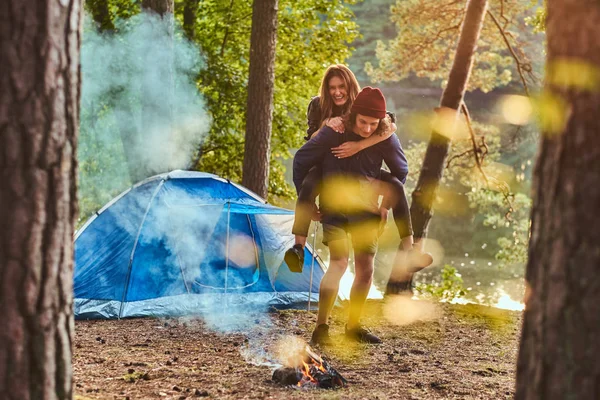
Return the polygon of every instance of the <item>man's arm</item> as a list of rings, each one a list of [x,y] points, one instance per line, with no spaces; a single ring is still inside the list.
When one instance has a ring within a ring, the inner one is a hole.
[[[340,135],[327,126],[325,126],[296,152],[293,163],[293,181],[298,193],[306,176],[312,167],[322,162],[332,146],[338,143],[340,139]]]
[[[396,135],[392,135],[389,139],[383,142],[378,145],[383,154],[383,158],[392,175],[396,177],[404,184],[408,173],[408,163],[405,155],[398,138]]]

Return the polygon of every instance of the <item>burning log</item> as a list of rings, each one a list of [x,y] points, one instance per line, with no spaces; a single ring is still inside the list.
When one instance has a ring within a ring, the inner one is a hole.
[[[298,368],[294,367],[280,367],[273,372],[272,380],[281,384],[286,385],[297,385],[301,380],[303,376],[302,372]]]
[[[295,365],[286,367],[281,367],[274,371],[272,379],[277,382],[286,385],[296,385],[299,387],[312,387],[328,389],[342,387],[347,385],[347,380],[316,353],[306,344],[299,354],[297,354]]]

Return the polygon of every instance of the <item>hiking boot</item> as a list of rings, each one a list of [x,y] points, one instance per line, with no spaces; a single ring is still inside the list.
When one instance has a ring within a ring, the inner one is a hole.
[[[412,273],[416,273],[429,266],[433,263],[433,258],[430,253],[424,252],[417,248],[413,247],[412,249],[407,252],[407,256],[406,260],[407,268],[408,272]]]
[[[385,293],[386,296],[393,295],[413,295],[413,277],[411,276],[407,281],[403,281],[397,282],[391,280],[387,282]]]
[[[370,332],[366,329],[360,326],[356,328],[350,329],[349,330],[346,325],[345,334],[348,339],[359,342],[373,344],[378,344],[383,343],[381,339]]]
[[[303,269],[304,259],[304,250],[303,246],[299,244],[295,244],[292,248],[288,249],[285,253],[284,259],[289,268],[291,272],[298,273],[302,273]]]
[[[324,346],[331,345],[332,341],[329,334],[329,325],[325,324],[319,324],[315,329],[312,334],[311,341],[308,343],[312,346],[319,345]]]

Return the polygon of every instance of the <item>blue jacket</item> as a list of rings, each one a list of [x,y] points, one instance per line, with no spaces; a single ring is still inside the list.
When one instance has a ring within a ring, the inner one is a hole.
[[[297,152],[294,157],[293,170],[293,180],[298,192],[307,174],[313,166],[322,165],[323,182],[334,176],[341,176],[355,178],[363,180],[372,181],[379,178],[383,160],[390,170],[391,174],[398,178],[401,182],[405,183],[408,172],[408,166],[406,158],[397,136],[393,135],[389,138],[375,145],[365,149],[348,158],[338,159],[332,154],[331,149],[347,141],[357,141],[364,138],[352,132],[340,134],[325,125],[315,136],[304,144]]]

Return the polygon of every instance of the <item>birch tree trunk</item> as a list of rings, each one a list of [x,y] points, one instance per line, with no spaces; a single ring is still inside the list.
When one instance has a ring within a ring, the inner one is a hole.
[[[273,100],[275,69],[275,56],[277,33],[277,22],[278,0],[254,0],[253,7],[248,90],[245,144],[242,184],[262,197],[267,198],[270,158],[270,143],[272,126]]]
[[[533,191],[532,226],[526,277],[530,289],[526,308],[517,368],[517,399],[600,399],[600,219],[600,77],[600,3],[596,0],[547,0],[547,73],[544,91],[564,102],[563,110],[566,121],[564,126],[551,126],[543,132],[534,174]]]
[[[470,0],[467,5],[466,12],[447,85],[442,95],[440,107],[456,110],[458,116],[460,106],[463,100],[471,71],[479,37],[482,27],[488,3],[487,0]],[[412,201],[410,210],[415,239],[418,240],[427,236],[427,229],[433,213],[432,206],[442,177],[446,159],[450,148],[450,138],[434,131],[431,135],[417,183],[412,195]],[[386,294],[395,294],[409,289],[413,274],[403,271],[395,271],[391,276],[386,289]]]
[[[0,320],[3,326],[0,330],[0,396],[4,399],[69,399],[73,396],[71,357],[73,325],[72,302],[73,234],[77,211],[76,192],[76,153],[79,118],[80,78],[79,62],[81,11],[81,0],[52,1],[48,0],[3,0],[0,4],[0,162],[0,298]]]

